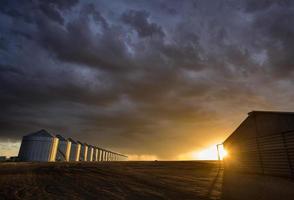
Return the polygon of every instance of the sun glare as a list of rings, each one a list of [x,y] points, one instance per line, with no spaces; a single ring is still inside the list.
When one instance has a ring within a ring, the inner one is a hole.
[[[228,154],[229,153],[225,150],[223,145],[221,143],[219,146],[218,144],[218,148],[217,146],[219,152],[219,156],[222,161]]]
[[[219,149],[219,155],[221,160],[228,155],[228,152],[224,149],[223,145],[219,145],[218,148],[218,150],[217,149],[216,145],[214,145],[212,146],[207,148],[200,151],[196,151],[192,153],[192,155],[193,159],[198,160],[218,160],[218,152]]]
[[[217,160],[218,158],[218,156],[216,146],[212,146],[208,148],[194,153],[194,159],[199,160]]]

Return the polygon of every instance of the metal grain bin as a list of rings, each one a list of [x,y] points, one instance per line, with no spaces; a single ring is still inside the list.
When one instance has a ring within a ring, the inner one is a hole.
[[[98,160],[98,149],[99,148],[95,147],[94,148],[93,161],[97,162]]]
[[[80,158],[81,146],[78,142],[75,141],[71,138],[67,139],[71,142],[70,159],[68,160],[73,161],[79,161]]]
[[[102,150],[101,161],[106,161],[106,152],[103,148]]]
[[[94,147],[91,145],[89,145],[88,148],[87,161],[92,162],[93,160],[94,151]]]
[[[106,151],[106,161],[109,161],[109,151]]]
[[[56,135],[56,136],[59,140],[59,142],[57,152],[56,161],[69,161],[71,146],[71,141],[70,141],[66,139],[60,135]]]
[[[101,153],[101,161],[105,161],[105,153],[104,149],[100,149]]]
[[[44,130],[40,130],[40,131],[24,136],[23,137],[19,153],[19,157],[20,161],[35,161],[54,162],[56,158],[57,151],[59,139],[51,134]]]
[[[102,161],[102,149],[98,148],[98,162],[101,161]]]
[[[6,156],[0,156],[0,162],[3,162],[7,160]]]
[[[87,161],[88,149],[88,145],[85,143],[83,143],[79,141],[78,142],[81,146],[81,148],[80,159],[78,160],[83,161]]]

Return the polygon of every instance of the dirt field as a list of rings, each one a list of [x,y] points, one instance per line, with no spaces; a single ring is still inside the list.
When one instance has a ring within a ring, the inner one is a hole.
[[[189,199],[193,200],[202,199],[218,199],[231,200],[236,199],[245,200],[264,199],[268,200],[275,199],[294,199],[294,182],[279,178],[275,178],[252,175],[236,174],[229,173],[219,169],[217,163],[213,162],[201,162],[120,162],[98,163],[0,163],[0,199],[95,199],[104,200],[119,199],[142,200],[173,199],[182,200]]]

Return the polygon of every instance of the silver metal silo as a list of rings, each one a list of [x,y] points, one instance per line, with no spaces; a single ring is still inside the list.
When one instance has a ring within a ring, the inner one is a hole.
[[[71,138],[67,139],[71,142],[71,147],[69,160],[72,161],[79,161],[80,157],[81,148],[81,144],[75,141]]]
[[[59,140],[59,142],[57,152],[56,161],[69,161],[71,146],[71,141],[70,141],[66,139],[60,135],[56,135],[56,136]]]
[[[46,131],[42,129],[40,131],[24,136],[23,137],[19,153],[19,157],[21,161],[39,161],[50,162],[54,162],[56,158],[57,151],[59,139]]]

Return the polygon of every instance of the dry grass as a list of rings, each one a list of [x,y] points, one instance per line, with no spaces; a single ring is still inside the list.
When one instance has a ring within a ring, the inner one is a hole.
[[[8,163],[0,165],[0,196],[5,199],[102,199],[181,199],[205,199],[211,192],[204,189],[209,187],[213,180],[217,172],[217,166],[211,162],[111,162],[109,163]]]
[[[98,163],[0,163],[0,199],[90,199],[109,200],[113,199],[122,200],[128,199],[133,200],[147,200],[171,199],[182,200],[189,199],[193,200],[202,199],[222,199],[226,200],[237,199],[265,199],[269,200],[273,197],[281,196],[279,187],[283,190],[284,196],[294,200],[293,182],[282,179],[240,174],[236,175],[225,173],[219,169],[216,162],[199,162],[120,162]],[[275,196],[269,193],[273,191],[277,194]],[[285,198],[276,198],[280,200]],[[269,188],[271,191],[266,192]],[[287,183],[287,187],[283,186]],[[264,194],[260,193],[262,190]]]

